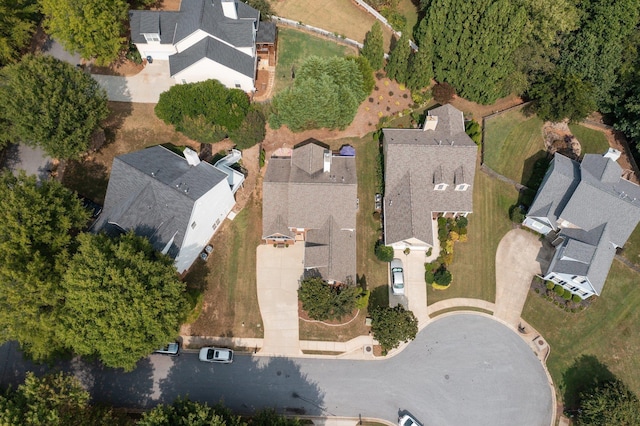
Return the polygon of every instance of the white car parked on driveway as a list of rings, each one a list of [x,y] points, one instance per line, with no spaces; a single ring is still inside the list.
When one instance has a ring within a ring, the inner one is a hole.
[[[391,273],[391,283],[392,291],[393,295],[404,295],[405,291],[404,276],[403,269],[403,265],[401,259],[396,258],[391,261],[390,267]]]

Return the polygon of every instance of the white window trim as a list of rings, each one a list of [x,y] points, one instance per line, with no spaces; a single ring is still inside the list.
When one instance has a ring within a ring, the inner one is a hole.
[[[441,184],[437,184],[434,186],[434,190],[439,191],[445,191],[448,186],[448,185],[444,183],[439,183]]]
[[[146,33],[144,34],[143,34],[147,43],[154,42],[160,42],[160,35],[157,33]]]
[[[464,184],[460,184],[456,185],[455,190],[456,191],[466,191],[470,186],[469,184],[463,183]]]

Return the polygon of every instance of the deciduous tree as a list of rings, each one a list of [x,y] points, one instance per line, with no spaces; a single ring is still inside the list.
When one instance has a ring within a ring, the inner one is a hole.
[[[531,97],[535,100],[535,108],[538,115],[541,119],[556,122],[566,119],[574,122],[582,120],[590,113],[596,109],[596,105],[593,92],[593,87],[590,83],[582,81],[578,76],[566,72],[558,67],[554,73],[542,81],[534,84],[529,92]]]
[[[372,330],[374,338],[379,342],[385,352],[397,347],[403,342],[407,342],[414,339],[418,331],[418,322],[412,311],[405,310],[402,305],[398,305],[392,308],[390,307],[379,307],[370,312],[372,320]]]
[[[377,70],[382,68],[384,58],[383,37],[382,29],[380,23],[376,20],[371,29],[365,36],[363,47],[360,54],[367,59],[374,70]]]
[[[616,379],[603,383],[580,395],[580,408],[578,418],[578,424],[582,426],[621,425],[636,425],[640,424],[640,403],[636,395],[628,389],[622,381]]]
[[[357,298],[360,293],[359,289],[354,286],[331,286],[321,279],[317,277],[304,279],[298,291],[298,296],[303,308],[312,319],[319,320],[338,319],[354,310]]]
[[[106,65],[117,59],[120,52],[123,48],[126,40],[125,33],[125,23],[129,6],[125,0],[39,0],[43,12],[45,16],[45,25],[47,32],[63,45],[67,50],[80,53],[83,57],[89,59],[94,58],[99,65]]]
[[[59,337],[65,345],[81,355],[97,355],[105,365],[130,370],[134,368],[137,361],[176,336],[187,309],[184,284],[178,279],[171,258],[154,250],[147,238],[128,233],[114,239],[106,235],[82,234],[78,236],[79,248],[71,261],[62,282],[65,297],[64,306],[64,315],[61,315]]]
[[[0,119],[6,132],[0,135],[0,139],[40,146],[50,155],[60,158],[75,158],[88,149],[92,135],[108,114],[106,93],[91,76],[66,63],[52,57],[27,55],[19,63],[5,67],[0,72],[3,84],[0,88]]]
[[[34,177],[26,177],[23,173],[16,177],[7,171],[0,173],[0,327],[3,331],[1,338],[17,340],[25,351],[35,360],[43,360],[64,349],[56,334],[64,298],[60,285],[61,278],[65,271],[74,246],[72,235],[87,224],[88,216],[76,195],[56,181],[49,180],[38,183]]]

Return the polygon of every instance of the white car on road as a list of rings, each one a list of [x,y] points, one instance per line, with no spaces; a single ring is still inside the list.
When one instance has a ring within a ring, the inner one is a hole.
[[[233,363],[233,350],[225,348],[205,347],[200,350],[199,355],[199,360],[204,362],[223,363]]]

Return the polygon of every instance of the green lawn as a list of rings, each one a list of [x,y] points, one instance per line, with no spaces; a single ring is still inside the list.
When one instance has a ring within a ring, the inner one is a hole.
[[[637,226],[633,233],[632,233],[624,246],[622,253],[621,253],[625,258],[639,266],[640,266],[640,226]]]
[[[418,21],[418,10],[416,6],[412,0],[399,0],[397,8],[398,12],[406,17],[407,23],[407,28],[410,33],[413,33],[414,28]]]
[[[515,203],[518,197],[518,193],[513,186],[492,178],[478,170],[475,177],[474,200],[473,213],[469,215],[468,236],[468,242],[456,242],[454,249],[454,260],[449,269],[452,273],[453,279],[451,286],[446,290],[435,290],[429,286],[427,296],[428,304],[432,304],[438,301],[450,298],[461,297],[477,298],[493,302],[495,298],[495,255],[498,244],[502,238],[512,227],[508,215],[509,207]]]
[[[567,374],[567,370],[572,367],[578,357],[585,355],[593,356],[616,376],[624,381],[636,394],[640,394],[640,359],[638,355],[640,351],[640,310],[636,308],[640,303],[640,286],[638,286],[638,274],[627,268],[618,261],[614,261],[602,294],[589,308],[582,312],[573,314],[562,311],[536,294],[529,294],[522,316],[546,338],[552,350],[547,364],[559,392],[559,397],[563,395],[565,386],[571,386],[576,379],[575,375]],[[577,372],[580,379],[587,379],[593,367],[589,368],[580,368]],[[575,396],[569,394],[569,401]]]
[[[582,149],[582,156],[586,153],[605,153],[609,147],[608,141],[603,132],[591,129],[578,124],[573,124],[569,126],[572,133],[580,142]]]
[[[518,182],[524,183],[529,180],[536,160],[545,156],[544,149],[544,142],[542,134],[542,121],[535,116],[527,117],[519,110],[514,110],[485,121],[484,156],[485,164],[497,172]]]
[[[356,54],[355,50],[320,37],[313,36],[305,32],[287,28],[278,28],[278,55],[275,79],[274,94],[293,84],[292,72],[292,68],[299,68],[303,61],[308,57],[313,55],[323,57],[344,56],[348,54]]]

